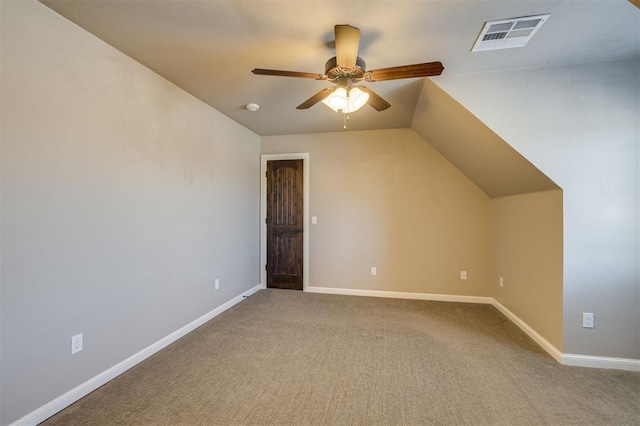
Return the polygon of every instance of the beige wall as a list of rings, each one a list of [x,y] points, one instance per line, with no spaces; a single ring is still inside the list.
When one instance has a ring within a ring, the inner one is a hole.
[[[1,26],[1,189],[1,380],[2,398],[0,425],[8,424],[47,403],[258,284],[259,242],[259,137],[35,1],[2,1]],[[70,356],[70,337],[78,333],[84,333],[84,351]],[[221,288],[214,291],[214,278],[220,278]]]
[[[563,247],[562,200],[562,190],[551,191],[493,199],[493,236],[494,258],[493,297],[526,323],[560,351],[563,347],[563,276],[562,251]],[[499,286],[501,276],[503,280],[503,287]]]
[[[491,293],[502,304],[560,350],[562,345],[562,197],[557,185],[462,105],[430,79],[425,79],[413,119],[412,127],[427,140],[449,161],[459,169],[493,199],[493,278]],[[507,275],[508,286],[502,288],[497,286],[497,277]],[[559,194],[560,205],[556,204],[557,197],[549,194]]]
[[[491,296],[491,200],[412,129],[328,133],[301,135],[262,137],[262,154],[310,152],[310,215],[318,217],[318,224],[310,227],[310,286],[373,290],[479,296]],[[459,278],[460,270],[468,270],[468,278],[465,282]],[[378,276],[370,276],[371,266],[377,266]]]
[[[560,186],[563,190],[564,244],[564,294],[564,352],[571,354],[640,359],[640,240],[640,216],[638,162],[640,146],[639,87],[640,59],[465,75],[443,75],[433,80]],[[595,329],[582,329],[582,312],[592,312],[595,316]]]

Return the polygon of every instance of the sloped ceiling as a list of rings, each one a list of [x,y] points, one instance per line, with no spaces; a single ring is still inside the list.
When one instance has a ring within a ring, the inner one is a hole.
[[[342,0],[304,1],[280,0],[40,0],[46,5],[259,135],[301,134],[342,130],[342,117],[320,103],[306,111],[296,110],[296,106],[329,84],[323,81],[252,75],[253,67],[323,73],[325,62],[335,54],[333,28],[337,24],[350,24],[360,28],[362,34],[359,54],[371,69],[441,60],[445,67],[445,74],[470,73],[574,63],[603,61],[640,56],[638,37],[639,10],[626,0],[538,0],[524,1],[502,0],[426,0],[422,1]],[[422,84],[421,78],[373,83],[368,85],[393,105],[382,113],[367,107],[352,115],[348,128],[356,130],[410,127]],[[471,53],[471,48],[485,21],[538,14],[550,13],[551,17],[525,48]],[[260,103],[261,109],[253,114],[243,107],[250,102]]]
[[[343,131],[343,117],[321,104],[300,112],[294,107],[326,86],[326,82],[304,79],[252,75],[253,67],[323,73],[325,61],[335,54],[333,28],[334,24],[350,24],[361,28],[360,55],[371,69],[439,60],[445,65],[445,74],[489,72],[500,70],[613,60],[640,56],[640,11],[627,0],[590,1],[558,0],[440,0],[420,1],[354,0],[350,1],[230,0],[39,0],[44,4],[261,136]],[[432,79],[411,79],[370,83],[370,87],[393,105],[382,113],[366,107],[350,116],[349,130],[368,130],[412,127],[492,198],[558,188],[552,181],[434,83],[438,77]],[[545,13],[552,15],[525,48],[471,53],[471,48],[485,21],[532,15]],[[259,103],[260,110],[252,113],[243,107],[250,102]]]
[[[429,79],[425,79],[412,123],[413,128],[490,197],[494,198],[527,193],[558,189],[557,185],[464,107]]]

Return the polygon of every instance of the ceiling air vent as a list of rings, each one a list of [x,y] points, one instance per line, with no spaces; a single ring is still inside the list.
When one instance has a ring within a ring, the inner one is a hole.
[[[481,32],[472,49],[472,52],[503,49],[521,47],[525,46],[528,42],[550,16],[548,13],[544,15],[531,16],[488,22],[486,22]]]

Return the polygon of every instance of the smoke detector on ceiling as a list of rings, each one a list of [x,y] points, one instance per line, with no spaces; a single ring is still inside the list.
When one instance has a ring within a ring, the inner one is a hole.
[[[550,16],[549,14],[539,15],[486,22],[471,51],[473,52],[513,48],[525,46],[528,42]]]

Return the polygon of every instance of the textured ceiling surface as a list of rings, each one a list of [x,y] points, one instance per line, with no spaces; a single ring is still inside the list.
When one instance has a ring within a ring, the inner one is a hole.
[[[360,56],[367,62],[367,70],[440,60],[449,74],[486,72],[499,70],[606,61],[640,56],[640,10],[626,0],[503,0],[347,1],[217,0],[41,0],[44,4],[259,135],[271,135],[339,131],[343,125],[342,116],[319,103],[308,110],[296,110],[296,106],[330,83],[314,80],[252,75],[252,68],[262,68],[323,73],[325,61],[335,55],[333,25],[350,24],[361,29]],[[379,113],[367,106],[352,115],[348,127],[355,130],[410,127],[422,85],[422,78],[370,83],[370,87],[392,104],[390,109]],[[469,51],[485,21],[548,13],[552,16],[525,48],[473,53]],[[252,102],[260,104],[260,111],[250,112],[243,107]]]

